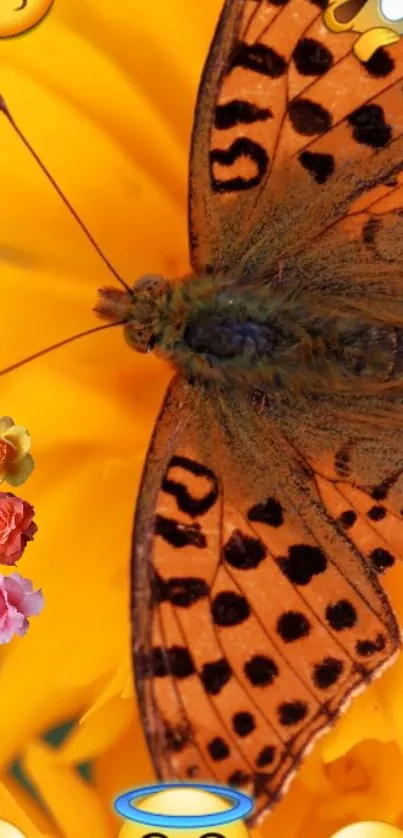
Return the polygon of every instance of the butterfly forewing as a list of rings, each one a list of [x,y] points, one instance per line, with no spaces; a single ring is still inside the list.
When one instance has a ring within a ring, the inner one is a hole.
[[[324,3],[317,0],[287,0],[281,3],[230,0],[225,5],[202,81],[193,134],[190,185],[190,224],[192,260],[195,268],[228,266],[231,244],[220,235],[232,226],[235,238],[247,239],[250,231],[249,220],[256,205],[263,204],[263,194],[271,190],[270,176],[281,170],[285,161],[294,160],[298,177],[311,179],[324,188],[333,174],[347,161],[365,159],[402,135],[403,127],[403,94],[401,82],[403,71],[403,40],[388,51],[381,47],[365,65],[356,59],[352,51],[355,36],[351,33],[330,33],[323,22]],[[385,212],[397,205],[395,194],[389,206],[384,201],[382,209],[375,204],[375,199],[395,190],[397,173],[394,181],[365,198],[375,212]]]

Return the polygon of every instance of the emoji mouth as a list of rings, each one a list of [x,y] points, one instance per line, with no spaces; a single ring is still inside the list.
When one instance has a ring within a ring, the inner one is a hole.
[[[347,24],[361,11],[367,0],[347,0],[343,3],[338,8],[333,11],[333,14],[336,21],[341,24]]]

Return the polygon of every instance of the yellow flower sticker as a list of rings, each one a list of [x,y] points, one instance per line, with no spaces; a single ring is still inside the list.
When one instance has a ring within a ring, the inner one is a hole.
[[[0,38],[5,38],[15,36],[27,31],[40,22],[49,10],[54,0],[1,0],[0,7]]]
[[[29,433],[24,427],[16,426],[13,420],[10,417],[4,416],[0,418],[0,484],[4,481],[13,486],[18,486],[25,482],[32,472],[34,467],[34,462],[30,453],[31,441]]]

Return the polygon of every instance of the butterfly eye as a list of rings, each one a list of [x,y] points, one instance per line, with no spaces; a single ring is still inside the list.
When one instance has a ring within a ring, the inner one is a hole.
[[[401,0],[381,0],[380,5],[380,9],[382,14],[385,19],[394,22],[401,20],[403,20],[403,9]]]

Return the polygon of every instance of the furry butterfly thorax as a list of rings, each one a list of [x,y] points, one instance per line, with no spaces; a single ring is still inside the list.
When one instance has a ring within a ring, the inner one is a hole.
[[[237,277],[236,268],[233,274],[190,276],[170,282],[159,276],[146,276],[139,279],[130,293],[113,288],[101,289],[96,312],[108,322],[124,322],[124,335],[129,346],[139,352],[154,352],[172,364],[176,371],[192,382],[226,384],[248,390],[267,388],[312,393],[347,392],[371,393],[398,386],[403,373],[403,301],[400,295],[391,301],[390,285],[383,280],[381,270],[369,290],[368,278],[355,277],[346,296],[338,284],[329,285],[328,275],[322,283],[320,273],[321,265],[318,257],[318,269],[308,288],[303,281],[295,283],[299,265],[282,266],[276,275],[273,269],[264,277]],[[284,282],[284,276],[294,274],[294,283]]]

